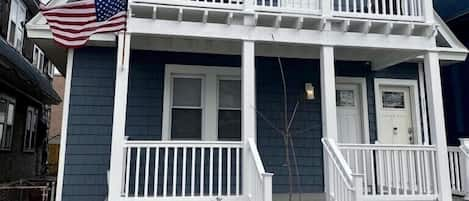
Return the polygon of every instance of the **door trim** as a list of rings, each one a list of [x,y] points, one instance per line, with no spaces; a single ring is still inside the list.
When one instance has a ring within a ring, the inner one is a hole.
[[[366,78],[362,77],[343,77],[340,76],[336,77],[336,84],[358,84],[361,91],[361,99],[362,105],[361,105],[362,127],[362,142],[366,143],[370,143],[369,123],[368,106],[367,97],[368,99],[367,92]]]
[[[379,142],[379,134],[378,134],[381,121],[381,111],[379,110],[380,96],[380,86],[407,87],[409,87],[409,93],[411,105],[412,119],[412,124],[415,129],[414,135],[414,139],[416,139],[413,144],[422,144],[422,133],[421,122],[420,109],[418,80],[395,79],[379,78],[375,78],[374,81],[375,105],[376,115],[376,132],[377,142]]]

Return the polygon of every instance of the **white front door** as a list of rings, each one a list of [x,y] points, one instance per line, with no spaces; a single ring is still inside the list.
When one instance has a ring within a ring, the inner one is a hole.
[[[363,130],[362,113],[361,115],[362,107],[362,99],[361,101],[362,94],[360,85],[352,83],[348,84],[339,83],[341,84],[336,84],[336,97],[338,132],[338,142],[343,143],[363,143]]]
[[[412,109],[410,89],[409,87],[402,86],[380,86],[379,90],[377,107],[379,111],[376,115],[380,115],[380,122],[378,122],[378,142],[386,144],[412,144],[414,141],[414,131],[412,117]]]

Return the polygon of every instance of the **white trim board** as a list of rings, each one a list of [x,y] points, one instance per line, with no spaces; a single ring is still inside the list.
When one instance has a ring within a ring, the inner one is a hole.
[[[362,122],[362,126],[363,132],[362,139],[364,143],[371,143],[370,139],[369,124],[368,103],[367,87],[366,82],[366,78],[362,77],[347,77],[337,76],[336,79],[336,83],[343,84],[355,84],[359,85],[361,92],[361,100],[362,104],[361,108]]]
[[[62,120],[61,137],[59,155],[59,159],[57,179],[56,195],[55,200],[58,201],[62,201],[63,182],[64,176],[65,157],[66,151],[67,134],[68,124],[68,120],[70,100],[71,83],[73,67],[74,51],[73,49],[69,49],[67,59],[67,69],[65,79],[65,87],[64,92],[63,109]]]
[[[172,98],[171,94],[172,90],[172,78],[174,75],[181,76],[197,77],[202,78],[202,106],[203,110],[202,117],[202,140],[217,140],[217,128],[213,126],[213,122],[217,120],[217,115],[208,115],[208,113],[213,114],[218,112],[212,111],[218,107],[208,108],[204,105],[219,105],[213,98],[208,99],[204,97],[211,96],[209,97],[216,96],[218,97],[216,93],[207,95],[207,93],[213,93],[217,90],[217,86],[206,86],[207,82],[213,83],[213,79],[215,79],[215,84],[218,78],[223,77],[223,78],[230,77],[230,79],[237,78],[241,79],[241,68],[237,67],[225,67],[205,66],[189,65],[167,64],[165,67],[164,88],[163,97],[163,108],[162,129],[161,140],[170,140],[171,138],[170,134],[171,126],[171,106]]]
[[[375,78],[374,81],[374,90],[376,118],[377,141],[379,141],[379,126],[382,121],[379,108],[380,101],[381,99],[379,89],[380,86],[390,86],[405,87],[409,87],[412,116],[412,123],[415,130],[414,135],[417,139],[413,144],[423,144],[423,137],[421,125],[419,94],[418,80],[397,79]]]

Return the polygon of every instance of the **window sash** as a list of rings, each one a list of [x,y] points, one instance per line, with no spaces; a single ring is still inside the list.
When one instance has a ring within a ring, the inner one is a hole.
[[[35,147],[35,140],[37,133],[38,115],[38,111],[37,109],[30,106],[27,110],[26,127],[25,131],[24,140],[23,151],[26,152],[33,152]]]
[[[0,150],[5,151],[10,151],[11,149],[12,139],[14,127],[14,119],[15,115],[14,114],[16,107],[15,100],[12,98],[5,95],[0,95],[0,101],[6,104],[5,111],[4,110],[5,116],[5,120],[6,121],[0,122]]]
[[[26,19],[26,8],[24,4],[20,1],[18,0],[12,0],[11,3],[10,9],[10,13],[8,27],[8,42],[16,49],[21,52],[23,46],[24,34],[24,29],[22,25],[23,21],[24,23]]]

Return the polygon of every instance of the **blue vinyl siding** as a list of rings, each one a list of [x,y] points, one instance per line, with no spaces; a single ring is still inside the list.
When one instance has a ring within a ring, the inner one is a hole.
[[[106,195],[106,172],[109,167],[115,72],[115,50],[111,48],[86,48],[76,50],[72,81],[71,98],[64,183],[64,201],[76,201],[80,200],[103,201]],[[180,64],[236,67],[240,66],[241,56],[235,56],[180,53],[141,51],[132,51],[126,129],[127,135],[131,139],[161,139],[164,64]],[[292,128],[303,192],[323,192],[323,166],[321,138],[322,134],[319,71],[319,60],[282,59],[286,74],[289,106],[290,113],[296,101],[301,98],[304,91],[304,83],[311,82],[315,87],[316,99],[311,101],[302,100]],[[282,126],[282,91],[277,60],[274,58],[256,57],[257,109],[276,125]],[[418,75],[416,65],[405,64],[376,72],[371,71],[369,65],[364,62],[337,62],[336,72],[337,76],[367,77],[370,130],[373,142],[376,138],[376,128],[373,79],[377,77],[382,78],[417,79]],[[259,150],[267,171],[275,173],[273,190],[275,194],[288,192],[288,176],[285,166],[282,138],[262,118],[258,117],[257,129]]]
[[[82,48],[75,51],[72,77],[68,127],[64,174],[63,201],[80,201],[84,200],[93,201],[104,201],[107,190],[107,179],[106,173],[109,168],[110,151],[113,107],[114,99],[115,61],[115,50],[108,48]]]

